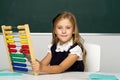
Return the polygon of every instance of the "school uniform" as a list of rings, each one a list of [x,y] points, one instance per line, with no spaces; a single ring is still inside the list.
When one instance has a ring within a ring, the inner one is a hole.
[[[72,38],[71,40],[66,43],[62,45],[61,46],[59,41],[57,45],[53,44],[50,44],[48,48],[48,52],[52,54],[52,59],[51,57],[50,65],[58,65],[70,54],[77,54],[75,55],[79,56],[79,58],[71,67],[66,70],[67,71],[84,71],[84,66],[82,58],[82,52],[81,47],[77,44],[73,44]]]

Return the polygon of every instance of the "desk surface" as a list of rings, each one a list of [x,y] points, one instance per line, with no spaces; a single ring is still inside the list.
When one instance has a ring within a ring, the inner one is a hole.
[[[66,73],[54,74],[41,74],[43,73],[39,74],[41,75],[35,76],[31,74],[24,74],[24,72],[22,76],[8,76],[10,77],[6,76],[8,77],[3,76],[5,77],[0,77],[0,80],[88,80],[89,76],[90,73],[93,73],[91,72],[64,72]],[[120,78],[120,73],[116,73],[111,75],[115,75],[119,80]],[[111,74],[109,73],[104,73],[107,74]]]

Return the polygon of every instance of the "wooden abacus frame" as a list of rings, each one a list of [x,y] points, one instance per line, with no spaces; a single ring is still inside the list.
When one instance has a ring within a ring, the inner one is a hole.
[[[30,33],[29,25],[27,24],[23,25],[18,25],[17,28],[19,29],[23,29],[24,30],[27,37],[27,39],[28,41],[27,40],[28,43],[30,55],[31,63],[35,60],[33,47],[32,42],[31,36]],[[6,32],[5,30],[9,30],[7,31],[12,30],[12,26],[8,26],[2,25],[1,28],[2,26],[2,30],[3,34],[6,47],[8,55],[9,63],[10,61],[10,67],[11,71],[14,71],[11,58],[10,55],[10,54],[7,41],[6,36],[7,35],[12,34],[12,31],[11,31],[7,33]],[[34,72],[34,75],[38,75],[38,73]],[[20,33],[19,32],[19,34],[20,34]],[[32,66],[31,65],[31,67],[32,67]]]

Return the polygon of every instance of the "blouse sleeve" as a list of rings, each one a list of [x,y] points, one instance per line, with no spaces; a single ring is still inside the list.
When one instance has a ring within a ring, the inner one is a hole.
[[[48,46],[47,51],[49,53],[51,53],[51,49],[52,45],[51,42]]]
[[[80,59],[82,59],[82,50],[80,46],[78,45],[76,46],[70,50],[70,54],[77,54],[75,55],[79,56]]]

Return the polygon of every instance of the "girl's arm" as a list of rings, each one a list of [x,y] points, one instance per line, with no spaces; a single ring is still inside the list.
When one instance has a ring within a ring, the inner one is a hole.
[[[36,59],[36,60],[32,62],[32,67],[34,72],[39,73],[40,73],[40,69],[42,65],[43,66],[44,64],[44,66],[48,66],[50,62],[51,58],[51,53],[48,53],[42,60],[41,62]]]
[[[49,59],[50,61],[51,54],[48,54],[45,59],[43,59],[41,63],[39,64],[41,64],[40,67],[40,71],[48,73],[59,73],[63,72],[74,64],[78,58],[79,57],[75,54],[69,54],[69,56],[58,65],[49,66],[48,63],[49,65]]]
[[[51,53],[48,53],[40,62],[41,65],[47,65],[45,66],[49,65],[52,55],[51,57]]]

